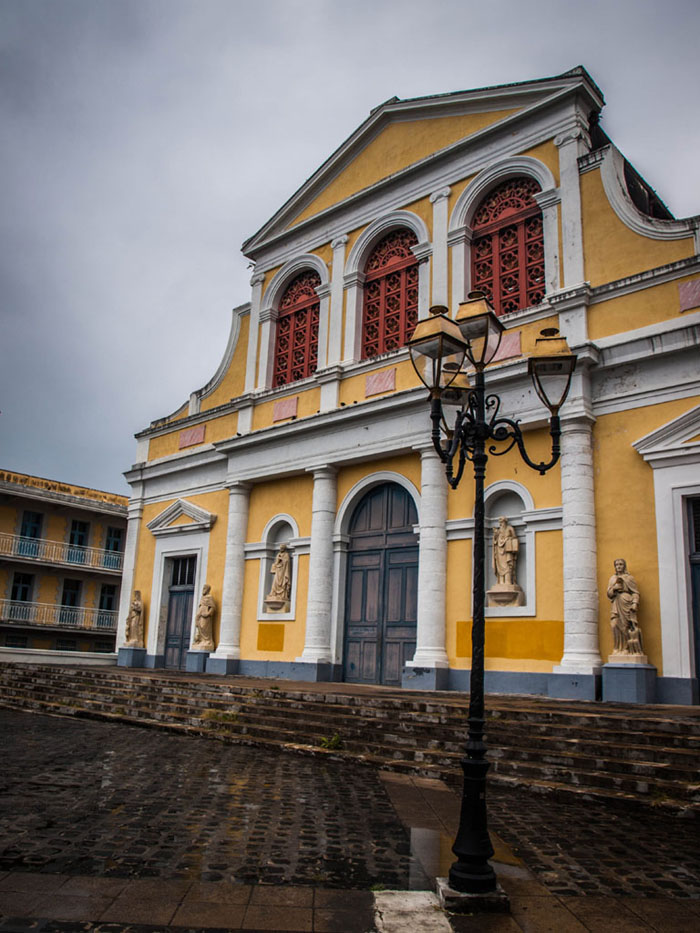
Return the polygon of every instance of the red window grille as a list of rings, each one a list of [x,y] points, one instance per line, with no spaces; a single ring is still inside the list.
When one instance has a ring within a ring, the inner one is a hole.
[[[417,322],[418,308],[418,261],[410,248],[418,243],[416,235],[410,230],[401,229],[392,232],[377,244],[370,255],[365,268],[366,279],[364,289],[362,344],[362,358],[370,358],[403,346],[412,333]]]
[[[497,314],[505,314],[538,304],[544,299],[544,250],[542,213],[533,196],[540,191],[539,185],[531,178],[522,177],[510,179],[493,190],[479,206],[473,219],[472,264],[472,288],[482,290],[491,301]]]
[[[297,276],[286,289],[280,302],[276,333],[273,381],[274,386],[284,385],[311,375],[316,369],[318,354],[319,309],[320,303],[316,288],[321,285],[320,275],[313,271],[306,271]]]

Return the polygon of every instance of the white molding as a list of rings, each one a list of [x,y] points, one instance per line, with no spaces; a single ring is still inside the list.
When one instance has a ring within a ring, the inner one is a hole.
[[[419,240],[417,246],[430,245],[430,237],[428,229],[421,217],[411,211],[405,210],[394,210],[385,213],[367,226],[358,237],[348,255],[345,266],[345,279],[355,273],[362,273],[368,257],[376,242],[396,228],[407,227],[413,231]]]
[[[700,215],[680,220],[666,220],[651,217],[639,211],[630,197],[624,177],[624,157],[612,143],[604,150],[601,166],[601,178],[606,195],[611,206],[618,217],[623,223],[637,234],[660,240],[672,240],[695,237],[695,252],[700,254]]]
[[[449,232],[453,233],[465,225],[470,227],[473,216],[483,197],[497,184],[510,178],[523,175],[533,177],[539,184],[543,194],[556,190],[556,181],[550,169],[541,161],[528,156],[514,155],[493,162],[482,169],[456,200],[449,221]]]
[[[334,529],[334,538],[341,540],[349,534],[349,523],[355,508],[362,497],[371,489],[384,483],[394,483],[402,487],[411,497],[416,507],[419,522],[420,524],[421,496],[417,488],[411,481],[401,474],[391,471],[381,470],[367,475],[354,484],[346,494],[337,510]]]
[[[190,645],[194,634],[194,621],[198,604],[198,596],[207,578],[208,553],[209,549],[209,533],[201,531],[183,538],[158,537],[156,543],[150,603],[148,611],[148,626],[147,653],[152,656],[164,654],[169,600],[169,583],[165,571],[166,559],[193,556],[197,557],[192,614],[190,621]]]
[[[700,272],[700,255],[690,257],[657,267],[595,287],[590,290],[590,304],[598,303],[632,293],[648,287],[676,280]]]
[[[632,445],[637,451],[655,470],[675,464],[700,462],[700,441],[690,441],[694,437],[700,435],[700,405],[696,405],[681,415],[637,440]]]
[[[290,621],[296,618],[297,583],[299,574],[298,559],[300,553],[308,553],[310,539],[299,538],[297,521],[288,513],[278,513],[266,523],[260,542],[247,542],[244,546],[245,560],[259,560],[259,574],[257,604],[257,621]],[[286,544],[291,555],[291,579],[290,608],[288,612],[269,612],[265,610],[264,601],[267,590],[269,568],[279,546],[269,540],[276,528],[283,524],[288,526],[292,532]]]
[[[231,314],[231,325],[228,340],[224,353],[217,369],[211,379],[202,387],[194,391],[190,397],[190,415],[198,414],[201,409],[201,401],[213,393],[220,384],[230,367],[240,334],[242,318],[250,314],[250,303],[248,302],[232,309]]]
[[[184,535],[210,529],[217,519],[216,515],[184,499],[179,498],[153,519],[146,526],[154,536],[173,535]],[[171,523],[184,514],[192,519],[191,523],[173,526]]]

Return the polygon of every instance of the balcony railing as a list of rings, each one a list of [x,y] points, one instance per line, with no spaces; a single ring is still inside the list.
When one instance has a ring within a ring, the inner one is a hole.
[[[122,552],[72,545],[68,543],[39,538],[26,537],[0,532],[0,555],[15,558],[61,565],[76,566],[87,569],[121,572],[123,565],[123,556]]]
[[[116,632],[117,620],[117,612],[113,610],[105,610],[83,607],[76,607],[16,600],[0,599],[0,621],[18,625],[41,626],[87,630],[97,630],[101,632]]]

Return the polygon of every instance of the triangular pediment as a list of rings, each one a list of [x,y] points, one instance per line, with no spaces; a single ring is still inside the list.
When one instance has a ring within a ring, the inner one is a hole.
[[[678,417],[656,429],[633,443],[634,447],[643,458],[654,465],[658,463],[700,461],[700,404]]]
[[[196,531],[208,531],[217,519],[216,515],[184,499],[177,499],[146,525],[153,535],[181,534]]]
[[[571,93],[587,93],[592,107],[602,105],[602,95],[583,68],[579,67],[559,76],[527,82],[410,99],[391,98],[374,109],[369,116],[257,233],[243,244],[243,252],[251,257],[268,242],[318,215],[400,179],[483,138],[485,146],[491,132],[551,104],[555,98]]]

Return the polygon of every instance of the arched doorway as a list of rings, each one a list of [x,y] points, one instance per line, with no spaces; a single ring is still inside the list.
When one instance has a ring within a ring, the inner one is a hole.
[[[413,528],[418,520],[415,504],[407,492],[396,483],[385,483],[371,489],[360,501],[354,510],[350,524],[345,608],[344,659],[344,681],[371,684],[400,685],[404,664],[413,658],[416,645],[418,560],[418,548]]]

